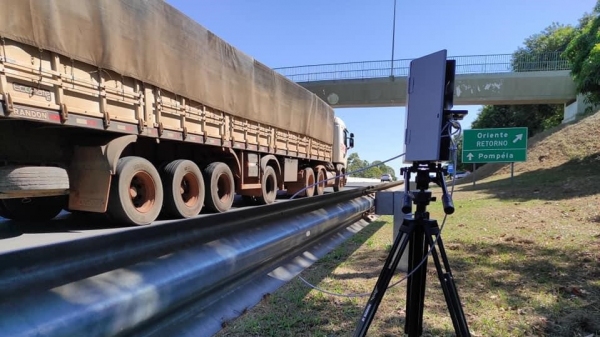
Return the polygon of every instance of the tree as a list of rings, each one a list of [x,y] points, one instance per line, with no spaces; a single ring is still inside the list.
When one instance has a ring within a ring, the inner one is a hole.
[[[524,46],[520,47],[513,53],[512,64],[512,70],[516,72],[530,71],[549,70],[568,69],[568,65],[561,56],[562,53],[573,39],[577,33],[577,29],[572,26],[553,23],[541,32],[533,35],[525,39]]]
[[[463,138],[462,134],[458,134],[453,137],[453,139],[456,145],[456,166],[455,170],[458,171],[463,171],[467,169],[469,165],[462,162],[462,156]],[[450,157],[450,162],[454,162],[454,158]]]
[[[563,118],[563,114],[562,109],[558,109],[556,105],[516,105],[512,106],[506,105],[488,106],[484,106],[477,117],[472,124],[472,128],[519,127],[528,127],[528,135],[531,136],[560,124]]]
[[[395,170],[391,167],[385,164],[380,164],[382,165],[376,166],[379,168],[380,172],[380,174],[374,177],[378,178],[383,174],[390,174],[392,178],[392,180],[396,181],[397,179],[395,172]],[[371,162],[371,165],[374,165],[382,163],[382,162],[378,160]]]
[[[572,66],[571,71],[578,92],[586,96],[586,100],[590,103],[595,104],[600,104],[600,1],[598,1],[595,6],[591,14],[585,14],[580,20],[577,34],[570,42],[563,55],[568,59]]]
[[[348,160],[348,172],[355,172],[361,170],[363,170],[359,172],[350,174],[355,177],[370,178],[374,178],[379,179],[383,173],[387,173],[391,175],[393,180],[397,180],[395,173],[395,170],[391,167],[384,164],[380,164],[383,162],[377,160],[370,164],[367,160],[361,160],[358,153],[354,152],[349,155]],[[372,165],[377,165],[367,169],[365,169]]]
[[[354,152],[348,156],[347,165],[347,171],[350,172],[354,172],[359,170],[363,168],[363,162],[359,157],[358,153]]]
[[[518,48],[513,54],[512,67],[515,72],[555,69],[567,69],[568,65],[561,56],[578,33],[578,29],[572,26],[553,23],[542,31],[525,39],[523,46]],[[528,105],[506,105],[484,106],[477,118],[472,124],[473,128],[522,127],[528,127],[528,133],[530,137],[540,132],[558,125],[562,122],[564,114],[564,105],[536,104]]]

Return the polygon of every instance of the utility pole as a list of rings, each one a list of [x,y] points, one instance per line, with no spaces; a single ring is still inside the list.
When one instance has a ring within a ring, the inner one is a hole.
[[[391,64],[391,72],[390,77],[393,78],[394,76],[394,58],[395,40],[395,36],[396,16],[396,4],[397,0],[394,0],[393,20],[392,42]]]

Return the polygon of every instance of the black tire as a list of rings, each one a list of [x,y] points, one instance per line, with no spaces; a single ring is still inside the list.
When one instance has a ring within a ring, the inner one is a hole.
[[[235,195],[235,184],[233,174],[231,170],[227,164],[220,162],[213,162],[204,169],[205,195],[205,206],[213,211],[221,213],[229,210],[233,203]]]
[[[9,218],[10,214],[6,208],[4,206],[2,201],[0,199],[0,218],[10,219]]]
[[[345,170],[339,168],[336,170],[336,174],[335,183],[333,186],[333,188],[334,192],[338,192],[345,186],[346,178],[346,177],[341,175],[345,174]]]
[[[304,188],[306,188],[304,193],[302,193],[305,197],[310,197],[314,196],[315,192],[315,187],[317,186],[310,186],[316,183],[315,176],[313,169],[309,167],[304,169],[304,175],[305,179],[304,180],[305,184]]]
[[[205,189],[203,177],[201,171],[196,164],[188,160],[176,160],[166,165],[162,170],[162,177],[164,196],[164,202],[163,211],[168,217],[185,218],[189,218],[198,215],[203,207],[205,196]]]
[[[50,197],[20,198],[8,199],[0,199],[0,216],[9,219],[17,221],[46,221],[54,218],[67,206],[67,196],[52,196]]]
[[[339,192],[341,190],[342,186],[342,178],[338,177],[336,177],[335,180],[335,185],[334,183],[333,188],[334,192]]]
[[[162,185],[160,176],[156,168],[146,159],[139,157],[124,157],[118,160],[116,173],[112,180],[109,197],[107,214],[115,221],[123,223],[138,225],[146,225],[151,223],[156,220],[161,211],[164,198]]]
[[[267,166],[264,171],[261,180],[261,194],[258,198],[259,203],[265,205],[274,203],[276,199],[277,195],[278,188],[277,181],[277,176],[273,167]]]
[[[49,166],[0,166],[0,192],[13,191],[42,190],[69,190],[69,180],[67,172],[64,168]]]
[[[322,195],[324,194],[325,184],[326,184],[325,180],[326,178],[325,171],[321,169],[317,169],[316,179],[315,183],[317,182],[321,182],[314,187],[314,195]]]

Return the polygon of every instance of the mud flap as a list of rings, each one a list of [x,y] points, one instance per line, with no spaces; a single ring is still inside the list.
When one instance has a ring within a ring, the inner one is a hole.
[[[69,176],[70,192],[68,209],[75,210],[102,213],[106,212],[107,208],[109,192],[112,176],[116,169],[116,164],[122,152],[126,146],[137,140],[137,136],[130,135],[117,138],[102,146],[76,146],[69,170]]]

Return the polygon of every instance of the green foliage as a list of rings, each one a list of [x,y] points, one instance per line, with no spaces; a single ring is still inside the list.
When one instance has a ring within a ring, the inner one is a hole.
[[[577,87],[578,92],[586,96],[589,103],[596,104],[600,104],[600,2],[599,0],[594,8],[593,13],[584,15],[580,21],[577,34],[571,41],[563,54],[570,61],[572,68],[571,73]]]
[[[514,72],[531,71],[568,69],[568,64],[560,55],[567,47],[577,33],[577,29],[569,25],[562,25],[558,23],[553,23],[541,32],[533,35],[524,40],[524,47],[519,47],[513,54],[512,67]]]
[[[383,164],[377,166],[371,167],[363,171],[356,173],[349,174],[354,177],[369,178],[374,178],[379,179],[381,175],[387,173],[391,175],[393,180],[396,181],[397,179],[395,174],[395,170],[391,167]],[[354,152],[349,155],[348,160],[348,172],[354,172],[365,168],[369,166],[381,163],[382,162],[377,160],[370,164],[367,160],[361,160],[358,153]]]
[[[563,118],[564,112],[564,107],[559,105],[544,105],[538,104],[536,105],[516,105],[512,106],[506,105],[488,106],[484,106],[475,120],[472,124],[472,128],[488,128],[511,127],[528,127],[529,137],[560,124]]]
[[[568,25],[553,23],[542,31],[525,39],[523,46],[518,48],[513,54],[512,68],[515,72],[534,71],[553,69],[566,69],[568,65],[561,56],[578,33],[578,28]],[[564,114],[564,105],[535,104],[527,105],[506,105],[484,106],[475,120],[472,124],[472,128],[528,127],[530,137],[547,129],[557,126],[562,122]]]

